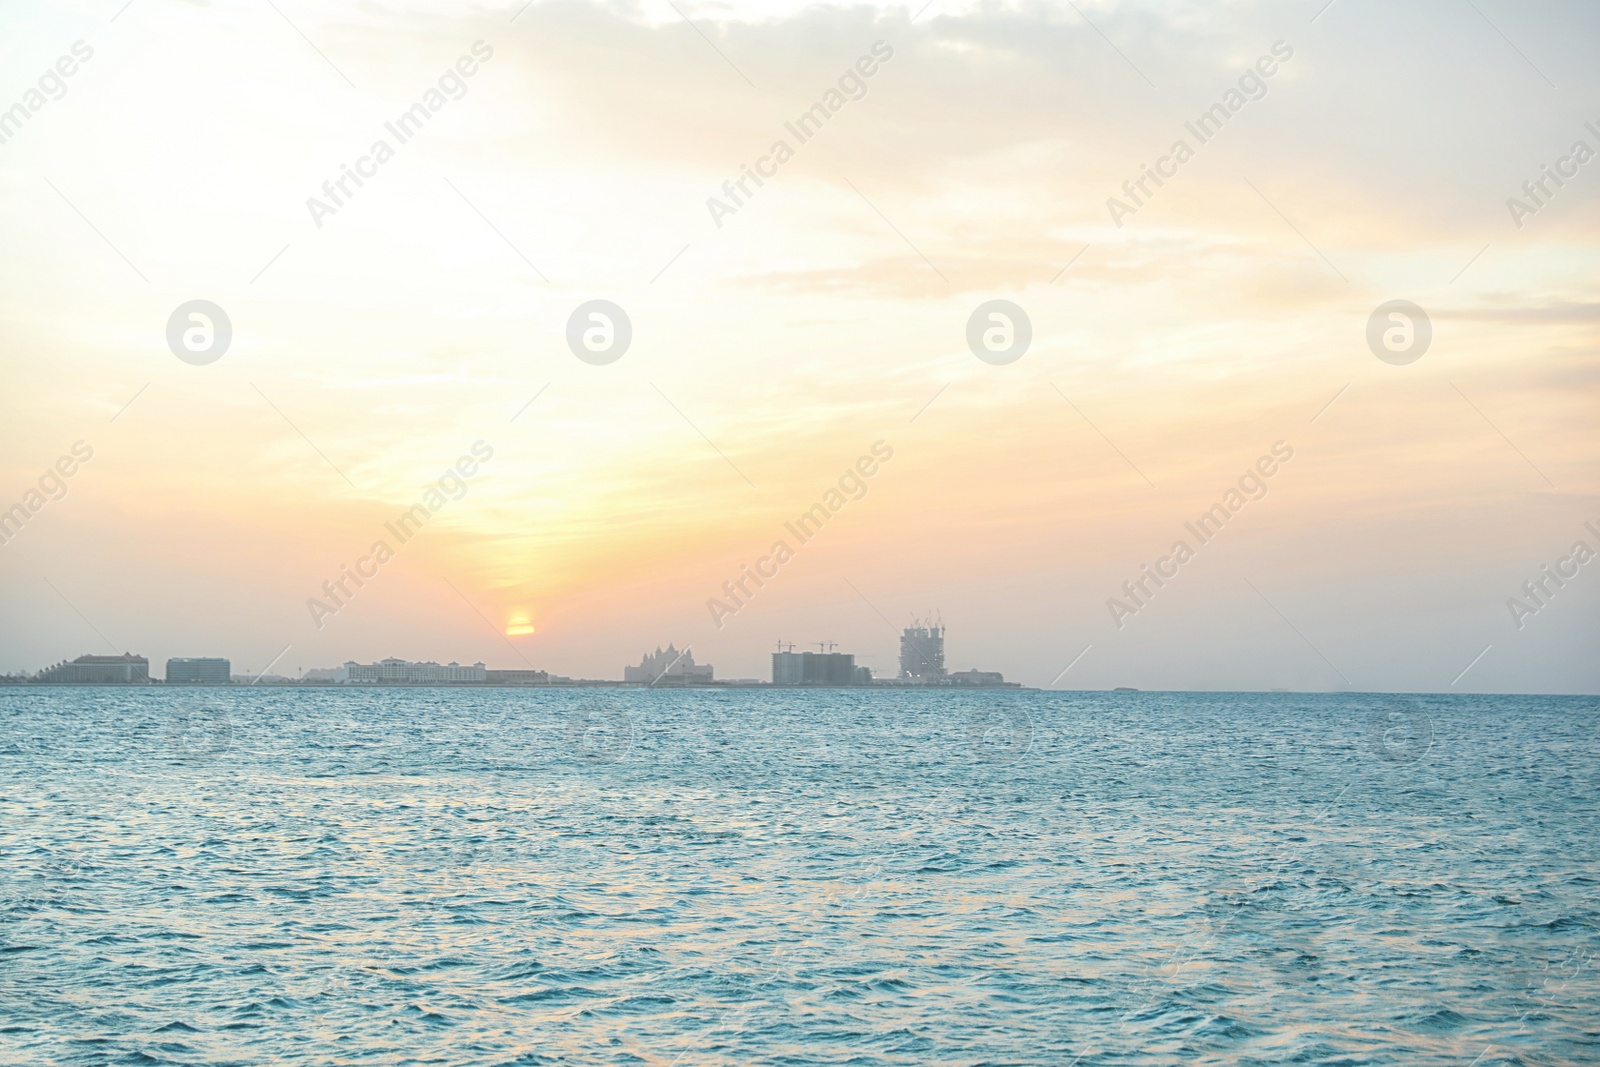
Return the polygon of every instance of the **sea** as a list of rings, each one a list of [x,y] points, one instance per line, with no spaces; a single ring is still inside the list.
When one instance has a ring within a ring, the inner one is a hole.
[[[1007,691],[167,687],[0,688],[0,1063],[35,1065],[947,1065],[1600,1065],[1600,700],[1579,697]]]

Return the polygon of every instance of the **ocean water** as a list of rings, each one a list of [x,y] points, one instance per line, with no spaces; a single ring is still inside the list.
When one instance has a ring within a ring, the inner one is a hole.
[[[1371,697],[1347,695],[401,689],[0,689],[0,1062],[11,1064],[684,1064],[1340,1064],[1600,1064],[1600,701],[1591,698]]]

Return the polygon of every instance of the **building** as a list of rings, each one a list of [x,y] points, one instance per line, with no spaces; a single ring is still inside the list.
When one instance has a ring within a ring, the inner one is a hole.
[[[936,684],[945,677],[945,664],[944,645],[945,629],[941,622],[931,621],[926,624],[917,619],[912,626],[904,629],[900,641],[900,669],[899,678],[919,684]]]
[[[547,671],[530,669],[488,669],[486,673],[488,683],[496,685],[549,685],[551,680]]]
[[[958,687],[1007,688],[1020,688],[1020,683],[1006,683],[1001,672],[986,672],[973,669],[963,672],[953,672],[946,676],[947,684]]]
[[[125,653],[120,656],[84,655],[69,663],[65,661],[42,671],[34,678],[36,682],[51,684],[146,684],[150,683],[149,663],[146,657]]]
[[[803,684],[803,657],[811,655],[807,653],[796,653],[791,651],[780,651],[772,653],[772,684],[786,686]]]
[[[487,682],[488,671],[481,661],[469,667],[453,662],[444,666],[434,662],[411,662],[391,657],[374,664],[360,664],[349,660],[339,669],[338,682],[353,684],[426,684]]]
[[[872,684],[870,668],[856,667],[854,654],[831,652],[794,652],[790,650],[773,652],[772,684],[778,686],[821,686],[844,687]]]
[[[697,665],[689,648],[680,653],[671,643],[664,651],[659,646],[653,654],[645,654],[639,666],[629,666],[624,668],[624,682],[655,685],[658,681],[668,684],[710,684],[713,679],[713,666],[708,664]]]
[[[231,662],[225,658],[169,658],[166,665],[165,679],[168,684],[229,684],[231,680]]]
[[[831,652],[807,653],[802,653],[802,684],[820,686],[850,686],[856,683],[855,658],[853,654]]]

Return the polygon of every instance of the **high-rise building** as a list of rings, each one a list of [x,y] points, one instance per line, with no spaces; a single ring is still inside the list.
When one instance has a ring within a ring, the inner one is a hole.
[[[686,648],[681,653],[670,644],[664,651],[659,646],[654,653],[644,655],[639,666],[627,666],[624,670],[624,682],[655,685],[659,682],[669,684],[709,684],[713,679],[713,666],[708,664],[696,664],[691,650]]]
[[[926,623],[916,619],[911,626],[904,629],[900,640],[900,679],[925,684],[937,683],[945,677],[944,628],[941,621],[931,620]]]
[[[225,658],[168,658],[165,678],[167,683],[200,684],[229,684],[231,680],[231,662]]]
[[[37,682],[55,684],[146,684],[150,682],[149,663],[146,657],[125,653],[120,656],[84,655],[69,663],[65,661],[42,671],[34,678]]]
[[[856,680],[854,655],[834,652],[813,653],[803,653],[803,684],[825,686],[852,686]]]
[[[772,654],[772,684],[780,686],[800,685],[803,681],[803,657],[810,653],[794,653],[792,649],[788,651],[777,651]]]

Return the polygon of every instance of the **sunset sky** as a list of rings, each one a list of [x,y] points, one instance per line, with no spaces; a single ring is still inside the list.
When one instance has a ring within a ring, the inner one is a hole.
[[[1023,3],[535,3],[67,2],[8,4],[0,15],[0,110],[20,103],[80,40],[92,51],[0,145],[0,510],[18,504],[80,440],[94,453],[0,550],[0,672],[30,671],[89,651],[206,657],[283,673],[393,655],[606,678],[670,641],[727,677],[766,677],[775,642],[833,642],[881,675],[895,673],[898,628],[933,609],[949,627],[949,662],[1039,687],[1600,692],[1600,560],[1581,565],[1536,613],[1515,621],[1507,602],[1582,541],[1600,551],[1600,157],[1600,96],[1600,9],[1587,2]],[[580,361],[565,342],[569,314],[593,298],[616,302],[632,320],[631,347],[608,366]],[[1034,339],[1017,362],[992,366],[967,349],[967,318],[993,298],[1024,308]],[[168,316],[192,299],[223,307],[234,335],[222,359],[193,366],[167,348]],[[1427,311],[1433,342],[1413,364],[1381,362],[1365,339],[1374,308],[1401,298]],[[479,440],[494,453],[412,541],[400,546],[385,530]],[[819,534],[803,546],[784,531],[880,440],[894,452]],[[1209,544],[1185,531],[1280,442],[1294,453]],[[306,603],[383,538],[396,555],[320,628]],[[707,602],[784,538],[795,554],[737,614],[714,623]],[[804,144],[786,129],[880,43],[891,54]],[[1197,551],[1135,615],[1115,621],[1107,604],[1183,538]],[[1273,73],[1205,144],[1187,130],[1277,46]],[[306,204],[383,138],[394,151],[333,213],[316,218]],[[1182,138],[1194,153],[1124,218],[1107,205]],[[782,138],[794,153],[729,215],[707,205]],[[1507,202],[1566,158],[1576,170],[1517,219]],[[403,145],[385,127],[438,88],[445,102]],[[439,83],[480,41],[473,74]]]

